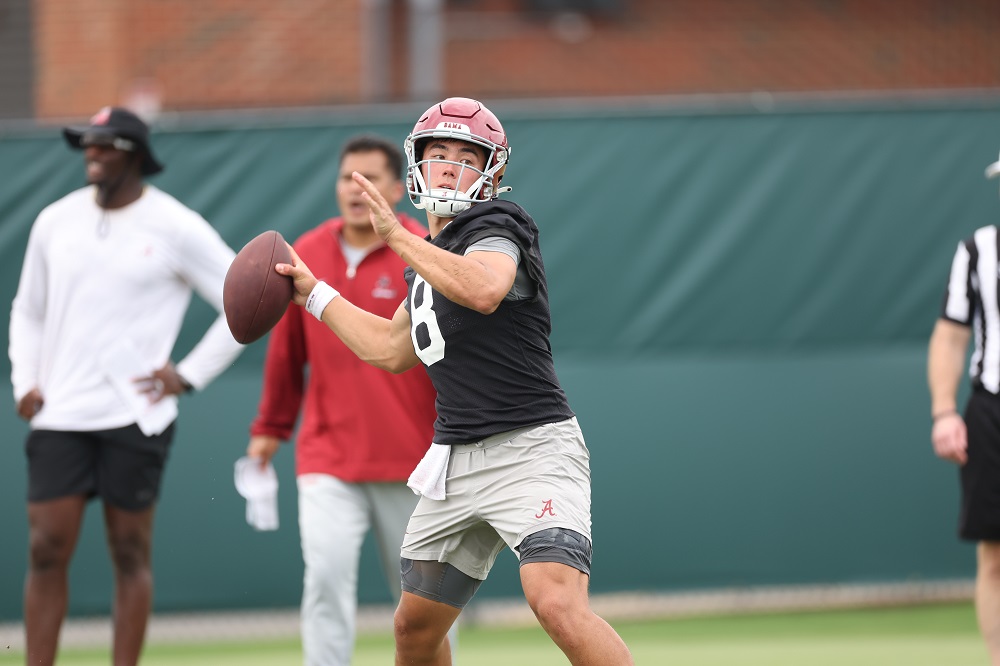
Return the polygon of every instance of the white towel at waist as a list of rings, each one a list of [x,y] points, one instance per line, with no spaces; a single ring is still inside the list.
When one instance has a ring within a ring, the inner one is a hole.
[[[450,445],[432,444],[409,477],[407,484],[415,493],[433,500],[444,500],[446,496],[445,482],[451,449]]]

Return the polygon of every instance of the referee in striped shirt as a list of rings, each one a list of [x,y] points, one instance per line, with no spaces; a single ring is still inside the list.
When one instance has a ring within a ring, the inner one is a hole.
[[[959,464],[961,488],[959,535],[961,539],[977,542],[977,576],[975,590],[978,623],[994,665],[1000,665],[1000,293],[1000,263],[998,259],[998,226],[990,225],[979,229],[958,245],[953,260],[941,313],[930,339],[928,357],[928,379],[931,401],[932,430],[931,437],[936,456]],[[958,410],[957,396],[969,343],[973,336],[975,344],[969,370],[973,388],[963,416]],[[986,168],[987,179],[1000,175],[999,160]]]

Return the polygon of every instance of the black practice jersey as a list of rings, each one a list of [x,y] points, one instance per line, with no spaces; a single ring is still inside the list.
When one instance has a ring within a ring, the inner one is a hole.
[[[549,337],[551,325],[547,286],[536,224],[521,207],[508,201],[495,200],[474,205],[457,216],[430,243],[461,256],[470,245],[487,237],[504,237],[519,245],[521,261],[538,287],[533,298],[521,300],[504,300],[495,312],[485,315],[447,300],[411,268],[405,270],[408,292],[406,305],[411,319],[411,335],[415,349],[437,390],[435,440],[439,444],[471,443],[497,433],[525,426],[561,421],[574,416],[556,376]]]

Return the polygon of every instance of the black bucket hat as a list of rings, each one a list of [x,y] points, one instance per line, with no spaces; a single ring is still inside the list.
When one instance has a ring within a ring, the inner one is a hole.
[[[135,145],[121,149],[137,151],[142,156],[141,173],[147,176],[161,172],[165,168],[153,155],[149,141],[149,128],[137,115],[126,109],[118,107],[105,107],[92,117],[88,127],[67,127],[63,129],[64,137],[71,147],[78,150],[83,148],[82,141],[85,135],[99,135],[125,139],[131,142]]]

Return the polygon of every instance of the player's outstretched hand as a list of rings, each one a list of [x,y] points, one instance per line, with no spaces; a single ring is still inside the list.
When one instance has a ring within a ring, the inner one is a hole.
[[[294,250],[291,245],[287,245],[293,260],[293,265],[282,263],[275,264],[275,270],[280,274],[292,278],[294,287],[293,302],[300,306],[304,306],[309,295],[312,291],[318,281]]]
[[[392,207],[374,185],[360,173],[355,171],[351,174],[354,179],[364,190],[362,196],[370,210],[370,218],[374,229],[382,240],[388,242],[390,237],[401,227],[396,217]]]
[[[938,457],[954,462],[963,466],[967,460],[967,429],[964,420],[957,412],[938,418],[933,425],[931,437],[935,452]]]

